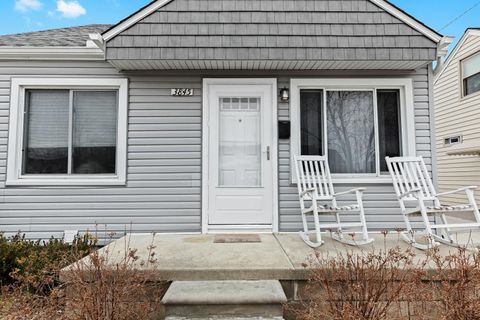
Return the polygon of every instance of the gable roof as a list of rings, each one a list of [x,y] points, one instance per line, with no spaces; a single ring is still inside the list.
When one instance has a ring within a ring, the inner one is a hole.
[[[440,70],[438,72],[436,76],[435,75],[434,83],[436,83],[441,76],[448,67],[458,52],[463,46],[468,37],[472,36],[476,36],[480,37],[480,28],[468,28],[465,32],[462,37],[448,56]]]
[[[102,35],[105,41],[108,41],[138,22],[174,0],[154,0],[128,17],[124,19],[104,32]],[[421,33],[433,41],[437,43],[442,39],[442,35],[426,25],[396,6],[385,0],[368,0],[378,6]]]
[[[113,27],[103,35],[106,60],[120,70],[165,69],[242,69],[257,70],[261,69],[302,70],[341,69],[399,69],[414,70],[422,67],[437,59],[439,42],[434,41],[373,2],[378,0],[162,0],[155,3],[124,21],[132,25],[122,25],[126,29],[114,35],[114,31],[123,24]],[[111,38],[106,40],[108,34]]]
[[[103,32],[112,26],[111,25],[105,24],[92,24],[81,26],[56,29],[52,29],[34,32],[22,33],[7,35],[0,35],[0,47],[80,47],[85,47],[88,39],[89,41],[89,34]]]

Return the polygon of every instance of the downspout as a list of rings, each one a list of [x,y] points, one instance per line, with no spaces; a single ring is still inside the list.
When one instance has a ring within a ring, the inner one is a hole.
[[[429,121],[430,129],[430,134],[432,169],[432,178],[436,191],[438,188],[438,181],[437,160],[436,145],[435,108],[433,84],[434,84],[434,70],[433,63],[428,65],[428,84],[429,106],[429,111],[430,117]]]
[[[95,34],[89,34],[89,40],[87,40],[86,46],[89,47],[94,47],[100,49],[104,54],[104,58],[106,58],[106,47],[105,42],[101,34],[97,33],[93,33]]]
[[[448,48],[454,39],[454,37],[444,36],[437,45],[437,58],[435,66],[433,62],[428,65],[428,84],[429,106],[430,122],[429,120],[430,128],[430,137],[432,169],[432,178],[435,190],[438,190],[438,177],[437,154],[437,150],[435,115],[434,83],[434,79],[437,74],[443,69],[448,53]],[[435,215],[435,223],[441,223]]]

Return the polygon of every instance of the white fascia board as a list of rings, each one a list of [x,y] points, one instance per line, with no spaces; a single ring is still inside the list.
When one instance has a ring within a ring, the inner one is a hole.
[[[136,23],[151,14],[167,4],[173,0],[158,0],[139,11],[124,21],[123,21],[114,27],[110,30],[103,34],[104,41],[108,41],[123,31],[129,28]]]
[[[410,26],[420,32],[433,41],[437,43],[441,42],[442,36],[436,32],[435,32],[407,14],[403,12],[391,4],[384,0],[370,0],[370,1],[391,14]]]
[[[85,47],[14,47],[6,46],[4,47],[0,47],[0,60],[104,60],[104,55],[103,51],[97,48]]]

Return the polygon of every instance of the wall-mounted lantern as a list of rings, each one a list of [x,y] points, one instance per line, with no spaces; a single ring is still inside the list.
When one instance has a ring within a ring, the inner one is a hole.
[[[289,89],[285,87],[284,88],[280,90],[280,101],[283,102],[289,102]]]

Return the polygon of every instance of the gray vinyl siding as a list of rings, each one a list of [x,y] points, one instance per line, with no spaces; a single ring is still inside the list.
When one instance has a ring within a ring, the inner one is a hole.
[[[338,0],[334,1],[316,0],[175,0],[145,18],[107,42],[107,59],[111,61],[159,61],[159,67],[169,68],[169,62],[174,68],[183,65],[178,61],[190,61],[183,67],[196,66],[195,61],[280,61],[303,62],[302,69],[307,69],[312,65],[304,62],[334,61],[434,61],[436,52],[436,44],[425,36],[389,13],[367,0]]]
[[[0,231],[11,233],[19,231],[27,232],[29,237],[36,238],[61,237],[65,229],[100,230],[100,237],[105,237],[104,228],[120,237],[124,231],[141,232],[201,232],[201,142],[202,78],[218,76],[225,77],[237,77],[236,72],[224,72],[220,75],[203,72],[164,74],[160,71],[120,74],[104,62],[23,62],[0,62]],[[10,91],[10,77],[69,77],[73,74],[82,77],[113,77],[120,76],[129,78],[128,158],[127,186],[118,187],[63,187],[59,188],[37,187],[5,187]],[[431,162],[430,126],[427,68],[413,72],[370,73],[361,77],[412,77],[414,81],[417,152],[425,157],[430,168]],[[290,184],[290,140],[280,140],[279,145],[279,185],[280,231],[298,231],[301,227],[296,187]],[[403,227],[403,222],[391,185],[366,185],[365,203],[368,225],[372,229]],[[289,87],[290,77],[325,77],[325,73],[287,75],[264,73],[242,75],[249,77],[277,77],[279,87]],[[170,97],[171,87],[195,88],[195,95],[191,97]],[[278,111],[280,121],[289,119],[289,104],[279,102]],[[354,77],[360,74],[350,71],[338,73],[330,72],[329,76]],[[336,185],[337,190],[345,190],[360,185]]]
[[[156,74],[129,76],[128,151],[128,162],[127,185],[119,187],[5,187],[10,91],[10,77],[106,77],[122,76],[106,62],[21,62],[0,62],[0,232],[14,233],[18,231],[26,232],[30,238],[62,237],[64,230],[99,231],[99,237],[108,237],[105,232],[116,232],[116,238],[126,231],[139,232],[200,232],[201,164],[201,77],[167,77]],[[171,98],[169,89],[173,86],[195,88],[195,96]]]

